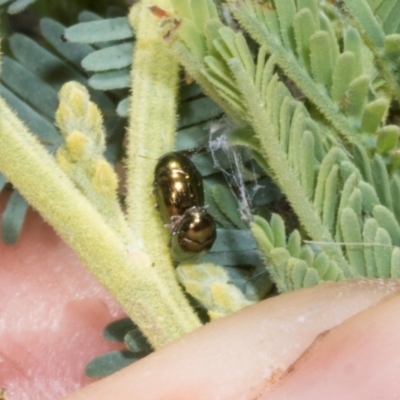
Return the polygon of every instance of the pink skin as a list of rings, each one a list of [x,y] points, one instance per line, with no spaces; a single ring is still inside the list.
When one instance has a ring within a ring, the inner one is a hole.
[[[68,248],[62,244],[54,233],[35,213],[30,212],[21,241],[16,248],[0,247],[0,386],[7,387],[8,400],[55,400],[71,392],[64,400],[155,400],[184,400],[327,399],[388,399],[400,394],[399,364],[400,328],[398,282],[365,280],[323,285],[270,299],[206,326],[112,376],[73,392],[90,382],[82,373],[83,366],[93,357],[115,347],[103,341],[99,333],[107,322],[123,314],[115,303],[90,276]]]

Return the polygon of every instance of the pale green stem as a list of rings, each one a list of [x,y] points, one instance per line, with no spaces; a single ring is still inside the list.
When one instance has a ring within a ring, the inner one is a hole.
[[[264,108],[256,90],[245,70],[237,59],[233,59],[228,63],[235,76],[242,93],[247,103],[252,125],[260,140],[262,151],[268,161],[268,164],[276,181],[282,190],[286,195],[301,223],[309,235],[315,240],[333,243],[334,241],[328,230],[322,223],[311,203],[307,200],[307,196],[288,163],[286,156],[277,138],[277,135],[269,119],[268,111]],[[354,275],[344,258],[339,247],[334,245],[328,245],[324,248],[342,269],[345,276],[350,279]]]
[[[123,242],[105,222],[102,217],[59,168],[52,157],[10,109],[4,100],[0,98],[0,170],[19,190],[30,204],[39,211],[42,215],[56,230],[63,239],[79,256],[89,269],[119,302],[131,318],[135,321],[154,347],[158,348],[188,332],[193,325],[183,320],[174,299],[152,266],[152,262],[149,256],[137,249],[128,247]]]
[[[166,47],[160,35],[159,26],[160,20],[153,15],[148,6],[156,5],[163,10],[171,11],[170,1],[164,0],[153,1],[145,0],[138,6],[133,8],[130,17],[131,24],[135,27],[136,41],[132,74],[132,93],[128,132],[127,171],[127,196],[128,222],[134,234],[135,247],[144,252],[151,258],[152,271],[162,280],[165,288],[174,300],[174,313],[180,316],[181,328],[188,332],[197,328],[200,323],[183,294],[177,282],[168,246],[169,232],[163,225],[161,218],[155,207],[155,199],[153,192],[154,169],[159,157],[174,149],[176,118],[176,106],[178,86],[178,65]],[[157,302],[156,297],[152,301]]]

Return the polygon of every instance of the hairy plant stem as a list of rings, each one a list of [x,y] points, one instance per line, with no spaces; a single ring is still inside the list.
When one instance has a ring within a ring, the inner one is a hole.
[[[328,230],[322,223],[315,210],[308,200],[305,192],[297,179],[293,174],[283,150],[277,138],[278,136],[269,120],[269,112],[262,105],[263,103],[259,97],[257,92],[247,73],[243,68],[239,60],[232,59],[229,64],[243,95],[246,100],[251,121],[250,122],[258,136],[262,147],[261,151],[265,155],[274,177],[279,186],[286,195],[302,225],[310,236],[315,240],[333,243],[334,241]],[[354,277],[354,273],[349,266],[338,246],[328,244],[324,249],[336,263],[340,266],[346,278]]]
[[[165,332],[173,339],[180,336],[182,332],[189,332],[200,326],[200,322],[189,305],[176,280],[173,265],[168,247],[169,232],[163,225],[159,214],[155,207],[155,199],[153,192],[154,169],[159,157],[174,149],[176,117],[176,106],[178,86],[178,65],[166,47],[159,32],[159,19],[153,15],[149,7],[155,5],[161,9],[171,11],[170,0],[149,1],[145,0],[131,9],[130,21],[135,27],[136,41],[132,74],[132,95],[128,130],[127,173],[127,193],[128,223],[133,231],[134,241],[133,246],[141,252],[145,252],[151,260],[151,273],[155,273],[163,284],[171,299],[170,306],[174,314],[179,317],[175,331]],[[155,303],[166,300],[155,297],[150,300]],[[159,318],[170,318],[170,316],[161,314]]]
[[[10,109],[4,100],[0,98],[0,170],[19,190],[31,205],[38,210],[47,221],[53,226],[63,239],[79,256],[89,269],[117,300],[128,314],[139,326],[154,347],[158,348],[190,331],[196,324],[186,320],[170,291],[152,267],[151,257],[138,249],[127,247],[90,203],[76,188],[71,181],[60,169],[53,158],[28,130]]]

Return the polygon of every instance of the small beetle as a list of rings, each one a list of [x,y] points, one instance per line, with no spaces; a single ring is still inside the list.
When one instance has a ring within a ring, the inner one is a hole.
[[[154,192],[159,210],[163,221],[170,226],[172,236],[170,243],[174,259],[181,261],[197,258],[205,252],[210,249],[216,238],[216,229],[213,217],[209,214],[204,206],[204,197],[202,177],[192,162],[186,156],[179,152],[171,152],[163,156],[158,162],[155,169]]]
[[[204,198],[202,177],[190,159],[181,153],[177,152],[170,152],[159,159],[155,169],[155,179],[153,185],[157,203],[163,221],[167,224],[171,222],[171,217],[178,216],[182,216],[186,210],[194,206],[204,206]]]

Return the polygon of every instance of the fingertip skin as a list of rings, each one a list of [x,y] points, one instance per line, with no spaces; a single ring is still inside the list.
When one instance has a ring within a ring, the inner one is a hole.
[[[64,400],[104,400],[112,398],[123,400],[131,400],[134,393],[135,400],[177,400],[184,399],[207,400],[242,400],[269,399],[271,393],[278,395],[279,382],[290,381],[288,371],[296,371],[296,362],[313,344],[318,336],[325,332],[329,335],[332,329],[361,312],[375,306],[379,302],[399,289],[399,283],[394,281],[370,280],[359,280],[332,284],[325,284],[276,297],[246,308],[232,315],[213,322],[154,353],[137,363],[103,380],[91,385],[69,396]],[[294,389],[292,398],[301,399],[302,394]],[[322,359],[318,369],[325,370]],[[320,336],[321,344],[326,339]],[[278,399],[286,399],[285,394]],[[270,392],[271,384],[275,391]],[[356,343],[355,337],[352,343]]]
[[[348,319],[342,324],[327,332],[311,346],[303,354],[289,369],[286,375],[276,384],[265,388],[256,399],[263,400],[315,400],[346,399],[357,400],[380,399],[380,400],[397,398],[400,392],[400,381],[399,377],[400,361],[400,319],[399,311],[400,305],[400,296],[398,292],[375,305]]]

